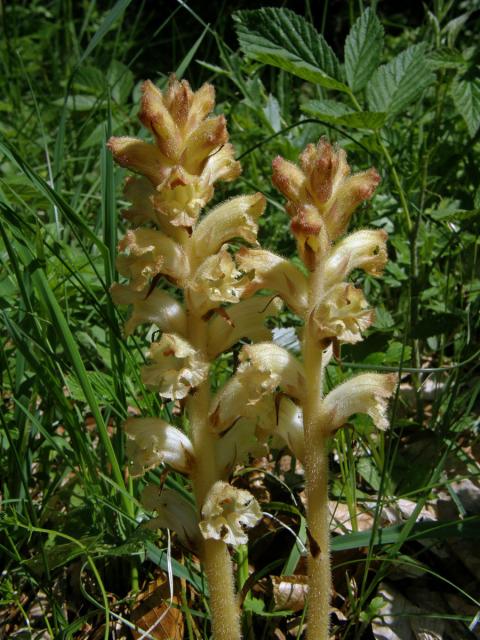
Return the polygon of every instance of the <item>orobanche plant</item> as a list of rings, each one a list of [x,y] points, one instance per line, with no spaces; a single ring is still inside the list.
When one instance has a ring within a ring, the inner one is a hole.
[[[197,509],[173,490],[148,484],[141,496],[144,506],[157,514],[150,525],[174,529],[180,542],[200,556],[208,580],[214,639],[237,640],[242,636],[229,547],[247,542],[246,529],[261,520],[262,512],[253,495],[228,483],[232,470],[250,454],[260,452],[272,435],[280,436],[305,465],[310,554],[308,639],[328,638],[331,580],[328,521],[328,440],[354,413],[368,413],[379,429],[387,428],[386,405],[396,380],[390,375],[360,374],[324,395],[324,369],[343,343],[356,343],[374,318],[361,291],[346,280],[357,267],[379,277],[387,260],[385,232],[367,229],[344,236],[355,207],[372,195],[380,179],[374,169],[350,176],[345,154],[323,140],[307,147],[300,157],[300,168],[278,157],[273,164],[273,182],[288,200],[286,207],[307,275],[288,260],[257,246],[257,219],[265,209],[265,198],[259,193],[234,197],[199,216],[214,194],[215,182],[235,180],[241,172],[229,143],[224,116],[210,116],[214,106],[214,88],[207,83],[194,93],[187,82],[171,78],[165,93],[148,81],[144,85],[139,119],[155,137],[155,145],[130,137],[112,138],[108,143],[116,162],[140,175],[127,178],[124,195],[132,204],[123,215],[135,226],[121,239],[117,270],[130,281],[112,286],[114,302],[133,306],[125,331],[130,335],[140,323],[155,324],[161,337],[150,345],[149,363],[142,368],[143,383],[166,400],[175,402],[186,432],[156,416],[128,418],[125,427],[131,475],[137,476],[162,463],[190,477]],[[281,311],[281,298],[303,321],[303,362],[273,342],[264,321]],[[239,352],[237,372],[213,395],[209,374],[214,361],[241,340],[247,341]],[[231,243],[243,239],[243,246],[236,252]]]

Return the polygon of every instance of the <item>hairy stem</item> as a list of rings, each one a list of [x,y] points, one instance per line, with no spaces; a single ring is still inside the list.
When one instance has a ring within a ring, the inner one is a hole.
[[[214,640],[240,640],[241,635],[239,607],[236,600],[232,562],[227,546],[224,542],[216,540],[205,540],[202,555],[202,559],[209,588]],[[215,458],[215,436],[210,429],[208,415],[210,400],[209,379],[196,390],[187,403],[196,462],[192,477],[192,482],[199,510],[204,502],[207,494],[213,484],[220,479]],[[188,312],[189,337],[192,345],[201,353],[206,354],[206,321]]]
[[[328,500],[328,436],[321,423],[321,410],[323,391],[323,354],[309,322],[310,315],[313,310],[321,292],[323,265],[320,261],[310,279],[310,310],[305,326],[303,352],[307,383],[307,393],[304,405],[305,465],[308,527],[310,550],[308,561],[308,578],[309,584],[307,640],[329,640],[329,619],[331,588],[330,546]]]

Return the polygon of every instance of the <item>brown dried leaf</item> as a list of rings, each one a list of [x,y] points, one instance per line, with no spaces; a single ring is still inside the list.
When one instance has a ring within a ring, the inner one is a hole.
[[[307,576],[295,575],[293,576],[271,576],[275,606],[274,610],[290,610],[294,612],[301,611],[304,607],[308,591]]]
[[[175,580],[174,585],[174,591],[172,595],[167,581],[163,577],[151,582],[148,586],[147,591],[142,593],[137,600],[137,604],[132,613],[132,620],[138,628],[132,632],[134,639],[139,639],[144,631],[149,630],[149,635],[158,640],[182,640],[184,635],[184,623],[182,611],[178,608],[180,600],[180,584]]]

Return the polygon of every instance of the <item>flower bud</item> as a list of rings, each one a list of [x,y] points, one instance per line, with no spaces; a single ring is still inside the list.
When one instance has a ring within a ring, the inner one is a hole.
[[[143,175],[155,186],[163,183],[168,177],[170,169],[166,163],[166,159],[157,147],[141,140],[129,137],[111,137],[107,143],[107,147],[111,152],[116,162],[121,166]]]
[[[333,433],[345,424],[354,413],[364,413],[369,415],[378,429],[384,430],[388,428],[388,420],[386,415],[388,398],[392,395],[398,377],[394,374],[382,374],[369,373],[356,376],[334,388],[325,398],[322,404],[322,424],[328,425],[329,432]]]
[[[188,437],[179,430],[159,418],[129,418],[124,424],[124,430],[128,437],[126,451],[130,461],[129,472],[134,477],[142,475],[150,469],[162,464],[167,464],[176,470],[188,474],[192,468],[194,457],[193,448]]]
[[[174,334],[164,333],[159,342],[153,343],[150,348],[149,356],[153,363],[142,368],[142,380],[148,387],[158,391],[160,396],[171,399],[181,399],[185,397],[194,389],[208,378],[208,363],[204,361],[196,350],[185,340]]]
[[[301,169],[280,158],[276,158],[273,163],[273,184],[288,198],[286,209],[292,219],[292,230],[297,239],[300,254],[306,265],[313,270],[316,262],[314,254],[325,251],[327,245],[345,233],[352,213],[361,202],[371,197],[380,180],[378,173],[373,169],[351,176],[345,153],[342,149],[335,150],[330,143],[323,139],[316,145],[309,144],[300,157]]]
[[[252,494],[247,491],[238,489],[223,481],[217,481],[210,489],[202,509],[202,520],[199,525],[201,533],[205,539],[212,539],[221,540],[227,544],[235,545],[246,544],[249,538],[243,529],[253,527],[262,519],[262,511]]]

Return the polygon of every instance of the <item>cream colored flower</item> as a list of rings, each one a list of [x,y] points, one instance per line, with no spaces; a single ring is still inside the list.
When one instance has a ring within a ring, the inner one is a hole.
[[[384,430],[388,428],[388,420],[386,415],[388,399],[392,394],[397,382],[397,376],[393,374],[382,374],[368,373],[356,376],[334,388],[325,398],[322,404],[322,418],[321,423],[327,425],[329,433],[333,433],[347,422],[350,416],[356,413],[364,413],[370,416],[377,428]]]
[[[125,325],[125,335],[130,335],[140,323],[155,324],[161,332],[174,333],[184,336],[186,332],[186,315],[183,306],[169,294],[159,289],[154,289],[151,293],[147,290],[137,292],[124,285],[114,283],[110,290],[114,303],[120,305],[132,305],[132,312]]]
[[[296,458],[303,462],[305,458],[305,444],[304,435],[303,412],[299,406],[286,396],[281,396],[278,405],[277,432],[280,437],[284,440]]]
[[[250,295],[260,289],[267,289],[277,292],[292,310],[302,316],[307,308],[308,300],[308,285],[306,276],[291,262],[271,252],[265,250],[242,247],[236,254],[236,262],[245,273],[253,272],[253,277],[246,291],[246,295]]]
[[[240,418],[233,426],[233,427],[219,437],[215,444],[215,456],[217,464],[221,477],[227,478],[230,474],[236,465],[242,464],[248,462],[249,457],[259,457],[267,454],[268,452],[266,445],[260,443],[256,436],[257,427],[255,419],[245,418]]]
[[[278,315],[283,306],[281,300],[267,296],[257,296],[241,301],[226,308],[219,308],[214,316],[208,323],[208,354],[211,359],[228,350],[241,339],[247,338],[253,342],[258,342],[271,339],[271,332],[265,325],[266,318]]]
[[[179,430],[159,418],[129,418],[124,424],[124,429],[127,436],[127,442],[126,451],[130,464],[129,468],[130,474],[134,477],[142,475],[150,469],[162,464],[167,464],[176,470],[185,473],[190,473],[194,458],[193,448],[188,437]]]
[[[223,481],[217,481],[210,489],[201,511],[202,519],[199,525],[201,533],[205,539],[216,539],[235,546],[248,543],[248,538],[245,529],[255,526],[262,517],[262,512],[255,498],[247,491],[238,489]]]
[[[240,364],[234,376],[218,391],[211,404],[210,417],[212,428],[219,433],[231,426],[239,417],[255,417],[258,427],[263,431],[273,430],[276,423],[274,397],[276,391],[281,390],[294,398],[303,398],[305,387],[305,376],[303,366],[295,357],[286,350],[272,343],[261,343],[252,345],[245,345],[240,352],[239,357]]]
[[[368,328],[374,319],[374,311],[369,308],[362,291],[347,283],[341,283],[328,290],[313,311],[309,319],[310,324],[314,327],[319,343],[326,344],[332,340],[342,343],[355,343],[363,340],[362,332]]]
[[[334,246],[325,264],[325,288],[336,282],[340,282],[346,279],[354,269],[360,268],[370,275],[377,276],[381,275],[388,259],[386,246],[387,234],[382,230],[361,230],[348,235]]]
[[[161,488],[156,485],[151,484],[146,486],[141,496],[141,502],[146,509],[155,513],[155,516],[149,521],[147,527],[153,529],[162,528],[166,528],[176,532],[181,543],[190,550],[198,552],[202,540],[198,524],[198,518],[194,506],[176,491],[166,488]]]
[[[257,193],[249,196],[238,196],[227,201],[214,208],[200,221],[192,236],[193,254],[200,259],[214,254],[227,242],[235,238],[242,238],[250,244],[255,244],[258,230],[257,220],[264,211],[266,202],[263,194]]]
[[[227,244],[214,255],[207,257],[199,266],[185,291],[185,296],[190,308],[194,309],[196,314],[202,316],[223,303],[238,303],[251,278],[237,269],[234,260],[228,251]]]
[[[194,389],[208,378],[208,363],[203,360],[195,349],[185,340],[174,334],[164,333],[159,341],[151,345],[149,355],[153,363],[143,367],[141,373],[143,382],[150,388],[156,390],[163,397],[173,399],[181,399],[185,397]]]
[[[164,274],[177,283],[182,282],[189,272],[188,260],[182,246],[161,232],[146,228],[141,228],[128,231],[119,244],[119,251],[129,252],[125,255],[120,255],[117,259],[116,263],[119,273],[124,276],[130,278],[130,285],[135,291],[139,291],[146,287],[150,280],[159,274]]]

